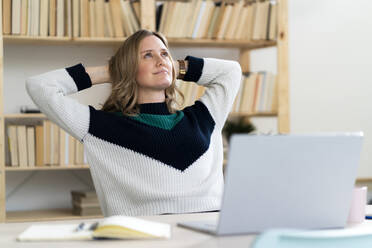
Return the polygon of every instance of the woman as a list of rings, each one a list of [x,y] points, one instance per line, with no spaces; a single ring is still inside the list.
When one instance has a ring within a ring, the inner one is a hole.
[[[105,216],[118,215],[146,215],[208,211],[219,210],[223,187],[223,175],[222,171],[223,153],[221,131],[238,90],[241,79],[241,69],[238,62],[215,59],[204,59],[188,56],[184,62],[173,62],[168,49],[167,42],[160,34],[141,29],[126,40],[109,62],[109,66],[85,68],[80,64],[67,68],[53,71],[29,78],[26,83],[27,91],[35,103],[47,117],[83,143],[86,155],[102,210]],[[179,64],[186,64],[184,79],[206,87],[205,94],[195,104],[180,111],[175,110],[175,80],[178,73]],[[85,106],[65,96],[104,82],[112,82],[112,92],[101,110],[97,110],[90,106]]]

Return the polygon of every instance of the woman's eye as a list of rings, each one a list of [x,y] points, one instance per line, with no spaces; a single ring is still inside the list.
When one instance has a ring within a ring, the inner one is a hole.
[[[162,55],[166,57],[168,56],[168,52],[163,52]]]
[[[144,58],[152,57],[152,54],[150,53],[146,53],[144,56]]]

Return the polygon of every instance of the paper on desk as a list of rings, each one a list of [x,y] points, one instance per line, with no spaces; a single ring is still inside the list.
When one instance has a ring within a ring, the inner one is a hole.
[[[41,241],[64,240],[92,240],[92,231],[88,230],[75,231],[78,225],[79,224],[60,224],[52,226],[50,225],[33,225],[29,227],[17,237],[17,241]]]

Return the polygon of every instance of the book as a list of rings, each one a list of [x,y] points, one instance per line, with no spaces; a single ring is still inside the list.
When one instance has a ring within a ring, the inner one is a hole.
[[[89,37],[89,4],[88,0],[80,0],[80,36],[83,37]]]
[[[218,39],[222,39],[225,37],[226,29],[227,31],[227,26],[231,17],[232,9],[233,11],[233,6],[232,4],[228,4],[227,6],[226,4],[225,10],[223,14],[221,22],[219,26],[218,25],[218,30],[216,38]]]
[[[63,37],[65,34],[65,25],[64,21],[65,17],[65,9],[64,0],[57,0],[57,4],[56,21],[56,31],[57,37]]]
[[[245,25],[245,21],[247,17],[247,9],[248,9],[246,4],[245,3],[242,7],[236,28],[236,30],[234,30],[232,37],[232,39],[241,39],[242,35],[242,33],[246,31],[245,29],[246,29]]]
[[[79,224],[55,224],[51,225],[35,224],[29,227],[17,237],[17,241],[51,241],[74,240],[90,240],[106,238],[119,239],[169,239],[171,236],[171,225],[169,224],[156,222],[134,217],[122,216],[116,215],[118,216],[111,216],[94,223],[83,222]]]
[[[274,1],[274,3],[270,2],[269,15],[268,30],[267,35],[267,39],[270,40],[275,40],[277,35],[277,5]]]
[[[134,28],[134,32],[135,32],[140,29],[140,17],[136,12],[135,5],[132,4],[131,1],[128,1],[127,3],[129,10],[129,15],[132,27]],[[137,6],[139,6],[138,4]]]
[[[200,38],[205,38],[207,37],[208,29],[210,25],[214,13],[215,7],[215,5],[213,1],[207,1],[206,5],[205,18],[203,15],[203,18],[201,22],[201,25],[198,32],[197,37]]]
[[[71,37],[72,37],[72,12],[71,7],[72,5],[71,0],[65,0],[65,4],[64,19],[64,27],[65,33],[64,31],[64,36]]]
[[[90,0],[88,1],[89,11],[89,29],[90,37],[96,37],[97,33],[96,31],[97,29],[96,24],[96,20],[95,5],[96,5],[94,0]]]
[[[98,208],[100,212],[100,205],[98,199],[95,201],[88,202],[76,201],[73,200],[72,202],[73,206],[73,208]]]
[[[44,140],[43,149],[44,157],[43,162],[44,160],[44,165],[50,165],[51,163],[51,122],[48,120],[44,120],[43,123],[43,128],[44,134],[43,136]]]
[[[12,1],[10,0],[4,0],[2,1],[3,7],[2,5],[3,9],[3,34],[10,34],[11,32],[11,26],[12,18],[11,20]]]
[[[17,133],[17,127],[14,125],[9,125],[7,126],[8,136],[8,145],[10,153],[10,156],[11,166],[19,166],[18,155]]]
[[[177,31],[177,37],[182,38],[186,37],[189,24],[189,20],[193,17],[193,11],[194,11],[193,7],[192,2],[185,2],[181,13],[182,13],[180,18],[179,27]]]
[[[134,30],[131,24],[129,17],[129,12],[128,8],[129,2],[125,0],[121,0],[120,2],[121,8],[121,18],[124,29],[124,34],[127,36],[129,36],[133,34],[134,32]]]
[[[72,31],[73,37],[79,37],[80,35],[80,0],[73,0],[72,3]]]
[[[14,34],[19,35],[21,31],[21,0],[12,0],[12,11],[11,17],[12,25],[11,24],[12,31],[13,36]]]
[[[160,32],[164,34],[164,30],[166,23],[165,24],[166,20],[166,17],[168,13],[167,9],[168,9],[169,2],[166,2],[161,5],[162,6],[160,10],[159,11],[159,15],[161,15],[157,18],[161,19],[159,21],[159,27],[157,28],[158,32]]]
[[[60,166],[64,166],[68,165],[68,157],[66,160],[66,158],[68,155],[68,136],[66,132],[61,128],[59,130],[59,164]],[[67,150],[67,155],[66,153]]]
[[[215,2],[215,7],[210,22],[208,26],[208,28],[206,36],[207,38],[211,39],[213,34],[213,30],[214,30],[216,25],[217,19],[218,18],[221,7],[219,4],[218,6]]]
[[[27,151],[27,141],[26,126],[24,125],[17,125],[17,136],[18,150],[19,166],[24,168],[28,166]]]
[[[109,0],[105,0],[104,7],[105,11],[104,11],[105,29],[105,37],[114,37],[114,29],[112,20],[112,16],[110,6]]]
[[[97,198],[97,195],[95,191],[91,189],[87,189],[85,190],[72,190],[71,192],[71,196],[76,198]]]
[[[31,19],[32,27],[31,25],[32,33],[30,33],[34,36],[38,36],[39,35],[40,25],[40,0],[31,0],[32,4],[32,14]]]
[[[116,37],[124,37],[123,24],[122,25],[121,12],[122,12],[121,7],[120,0],[110,0],[111,11],[114,29],[115,38]]]
[[[90,207],[82,207],[74,206],[72,210],[72,214],[74,215],[85,216],[98,215],[102,215],[102,212],[100,206]]]
[[[49,36],[56,36],[56,0],[50,0],[49,3]]]
[[[96,27],[96,36],[99,37],[104,37],[104,28],[105,24],[104,19],[104,10],[105,12],[104,5],[104,0],[96,0],[95,3],[95,11],[96,23],[95,21]]]
[[[234,37],[234,35],[238,28],[239,22],[241,22],[241,13],[243,9],[244,1],[240,0],[238,2],[234,3],[231,15],[231,17],[227,25],[227,29],[224,36],[225,39],[233,39]]]
[[[206,12],[206,5],[207,5],[206,1],[202,1],[200,7],[198,14],[196,18],[195,24],[192,31],[191,38],[197,38],[197,35],[201,25],[202,21],[206,21],[204,20],[202,20],[204,15],[204,17],[208,14],[204,13]]]
[[[132,7],[137,20],[139,21],[141,18],[141,5],[139,0],[132,0],[131,3],[131,5]]]
[[[31,36],[32,34],[32,11],[33,5],[31,0],[26,0],[28,1],[27,6],[28,4],[27,17],[27,35]]]
[[[40,36],[44,36],[44,37],[48,35],[48,19],[49,1],[47,0],[40,0]]]
[[[60,147],[59,149],[60,143],[59,137],[60,135],[60,129],[55,123],[51,122],[51,164],[55,165],[59,164],[59,159]]]
[[[28,126],[26,127],[27,137],[27,150],[28,166],[31,167],[35,167],[35,127],[33,126]]]
[[[168,32],[167,37],[171,37],[173,38],[177,37],[177,33],[179,32],[180,27],[180,23],[182,20],[182,13],[181,15],[184,2],[177,2],[179,1],[175,2],[175,6],[171,13],[173,13]]]
[[[91,203],[95,204],[99,203],[97,195],[89,197],[82,197],[78,195],[72,195],[72,202],[77,203],[75,204],[84,206],[84,204],[93,204]]]
[[[44,164],[44,129],[43,125],[38,125],[36,126],[35,127],[35,134],[36,156],[36,166],[43,166]]]
[[[161,19],[162,17],[164,3],[159,3],[156,7],[156,13],[155,30],[158,31],[159,31]]]
[[[252,40],[253,33],[254,27],[255,19],[257,8],[257,3],[255,2],[250,4],[246,7],[248,8],[247,12],[247,16],[245,20],[245,25],[246,27],[245,34],[243,33],[244,36],[242,37],[243,39]]]
[[[22,0],[21,3],[21,31],[20,29],[21,35],[25,35],[27,34],[27,30],[28,12],[28,0]]]

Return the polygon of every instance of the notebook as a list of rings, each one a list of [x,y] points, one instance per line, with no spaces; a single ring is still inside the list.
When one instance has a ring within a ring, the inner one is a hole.
[[[330,228],[340,228],[346,225],[362,146],[363,133],[343,133],[339,134],[283,135],[276,135],[262,136],[241,134],[232,136],[230,146],[226,175],[226,180],[219,218],[217,222],[189,222],[177,223],[180,226],[219,235],[258,233],[273,228],[300,228],[307,229]]]
[[[17,241],[48,241],[71,240],[81,240],[106,239],[110,238],[115,239],[168,239],[171,235],[171,226],[168,224],[155,222],[133,217],[123,216],[111,216],[97,222],[87,223],[83,222],[78,224],[50,224],[46,225],[40,224],[36,224],[29,227],[17,237]]]

